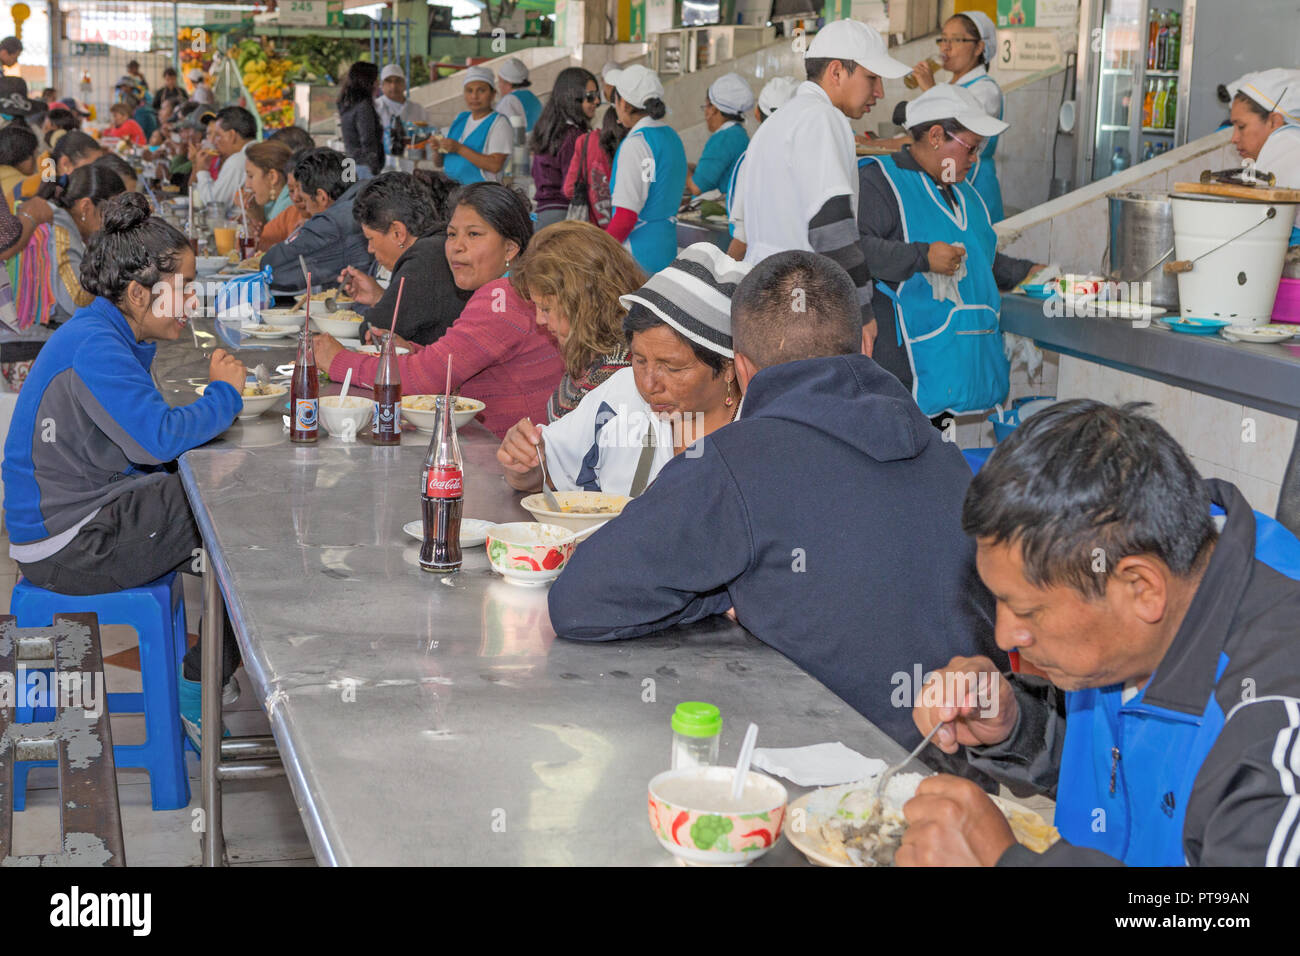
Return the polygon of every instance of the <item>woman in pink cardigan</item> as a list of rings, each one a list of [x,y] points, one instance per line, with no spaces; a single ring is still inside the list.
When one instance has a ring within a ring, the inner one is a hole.
[[[494,182],[479,182],[461,188],[448,200],[452,213],[447,229],[446,256],[457,287],[475,291],[450,329],[432,345],[420,347],[395,336],[396,343],[413,354],[398,357],[403,394],[441,394],[445,388],[448,356],[452,357],[452,390],[485,403],[487,408],[477,418],[499,438],[522,417],[545,422],[548,399],[564,373],[564,363],[553,342],[536,326],[535,307],[519,296],[504,275],[524,251],[533,232],[526,200],[510,188]],[[316,360],[338,382],[352,369],[354,387],[372,388],[379,358],[347,351],[334,337],[321,333],[314,336]],[[385,334],[372,328],[372,340]]]

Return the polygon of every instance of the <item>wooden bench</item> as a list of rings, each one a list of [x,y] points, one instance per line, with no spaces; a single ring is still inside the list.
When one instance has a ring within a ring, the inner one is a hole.
[[[0,615],[0,679],[11,684],[0,688],[0,866],[125,866],[125,855],[98,624],[96,614],[58,614],[49,628],[18,628],[12,615]],[[14,766],[15,760],[56,760],[58,765],[62,852],[35,856],[12,856]],[[56,679],[52,687],[56,718],[51,723],[14,723],[14,707],[19,691],[18,666],[29,670],[46,670]],[[58,688],[77,686],[87,680],[95,682],[99,712],[93,717],[83,708],[81,700],[69,700]]]

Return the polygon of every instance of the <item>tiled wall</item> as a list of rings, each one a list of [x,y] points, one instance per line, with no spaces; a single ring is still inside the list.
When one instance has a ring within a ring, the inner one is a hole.
[[[1129,401],[1150,401],[1154,407],[1147,412],[1160,422],[1192,457],[1193,463],[1204,477],[1220,478],[1234,483],[1256,510],[1275,516],[1281,483],[1296,434],[1297,421],[1069,356],[1060,356],[1057,398],[1090,398],[1113,404]]]
[[[1057,394],[1059,371],[1063,359],[1058,353],[1043,351],[1042,355],[1043,361],[1031,376],[1024,362],[1013,363],[1010,379],[1010,390],[1004,406],[1009,407],[1019,398],[1033,396],[1053,396]],[[995,445],[993,427],[987,420],[987,415],[970,415],[956,417],[956,444],[961,448],[983,448]]]

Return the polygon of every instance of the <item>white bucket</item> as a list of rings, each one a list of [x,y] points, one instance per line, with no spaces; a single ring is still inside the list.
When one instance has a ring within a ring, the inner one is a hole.
[[[1175,194],[1171,196],[1176,256],[1177,260],[1196,260],[1190,272],[1178,274],[1180,314],[1185,317],[1229,319],[1236,324],[1264,325],[1270,322],[1297,204],[1268,203],[1213,196]],[[1274,212],[1271,218],[1266,217],[1271,208]]]

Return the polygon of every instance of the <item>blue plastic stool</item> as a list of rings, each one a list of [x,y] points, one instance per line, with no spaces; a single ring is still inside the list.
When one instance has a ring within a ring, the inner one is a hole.
[[[994,448],[977,448],[975,449],[962,449],[962,453],[971,469],[973,473],[977,473],[982,467],[992,452]]]
[[[100,625],[128,625],[138,632],[142,693],[108,693],[108,713],[144,713],[146,728],[146,742],[138,745],[114,745],[114,756],[117,768],[142,768],[149,772],[153,810],[184,809],[191,800],[184,753],[188,741],[179,716],[178,685],[180,662],[186,650],[186,623],[182,584],[174,571],[148,585],[127,590],[87,596],[66,595],[39,588],[21,578],[14,587],[9,607],[18,627],[39,627],[52,625],[54,613],[96,612]],[[14,766],[14,810],[21,811],[25,806],[27,774],[33,767],[57,765],[49,761],[17,761]],[[16,723],[53,721],[53,707],[17,706],[15,716]]]

